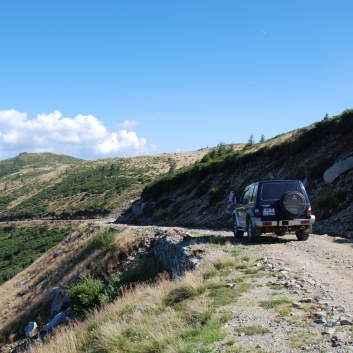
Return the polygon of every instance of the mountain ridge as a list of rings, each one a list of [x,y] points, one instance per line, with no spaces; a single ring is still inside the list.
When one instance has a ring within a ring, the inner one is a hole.
[[[28,243],[35,243],[35,234],[49,236],[51,227],[67,232],[66,238],[39,257],[30,260],[34,263],[1,286],[0,297],[2,301],[0,315],[6,324],[1,333],[17,332],[20,338],[26,324],[35,317],[41,318],[45,310],[44,295],[54,286],[70,283],[86,272],[96,274],[107,280],[111,269],[115,269],[116,262],[123,256],[127,258],[133,249],[144,243],[140,237],[148,228],[135,228],[137,233],[132,246],[124,244],[117,252],[115,246],[110,250],[92,248],[92,241],[101,227],[122,227],[123,232],[130,230],[125,224],[153,225],[149,228],[152,233],[161,225],[222,228],[230,229],[232,203],[229,196],[232,192],[238,194],[246,183],[264,178],[291,178],[305,179],[312,204],[313,212],[318,218],[313,232],[320,234],[340,235],[348,238],[352,237],[353,171],[348,169],[340,173],[330,182],[325,181],[324,174],[338,162],[348,160],[353,154],[353,111],[349,110],[336,117],[329,118],[304,128],[280,135],[261,144],[235,145],[219,144],[216,148],[181,154],[124,158],[125,165],[121,164],[122,159],[111,159],[92,161],[74,161],[73,165],[62,164],[61,174],[55,175],[55,169],[24,168],[26,176],[31,175],[31,180],[21,180],[19,171],[0,178],[1,191],[0,196],[0,217],[9,205],[13,207],[31,205],[40,211],[29,216],[33,218],[25,222],[19,212],[0,224],[7,238],[11,237],[11,231],[15,228],[24,228],[34,224],[33,237]],[[74,212],[66,216],[70,221],[62,220],[66,206],[78,202],[83,210],[87,199],[96,202],[106,202],[108,213],[103,215],[115,216],[103,225],[86,218],[91,215],[99,217],[99,212],[80,214]],[[117,189],[119,182],[133,180],[126,189],[122,188],[120,198],[102,198],[113,185]],[[2,267],[13,262],[17,254],[9,252],[1,263]],[[52,214],[40,208],[45,206],[54,210]],[[15,194],[11,202],[4,201],[10,194]],[[139,212],[134,214],[131,200],[133,206],[141,207]],[[40,194],[45,188],[51,190],[51,194]],[[51,195],[51,199],[35,197],[39,195]],[[105,190],[95,189],[103,183]],[[54,180],[42,180],[48,175]],[[66,183],[60,183],[61,178],[67,178]],[[63,199],[55,199],[55,195],[61,195]],[[46,219],[38,220],[43,214]],[[123,178],[116,178],[119,172]],[[86,188],[84,192],[79,186]]]
[[[247,145],[240,151],[235,151],[223,146],[214,149],[197,164],[177,173],[173,176],[164,176],[146,187],[136,205],[143,206],[144,212],[136,215],[131,209],[120,218],[117,222],[179,226],[199,226],[224,228],[231,228],[231,213],[233,205],[229,198],[232,192],[239,195],[246,185],[259,180],[276,179],[298,179],[304,181],[310,197],[313,213],[318,217],[313,229],[317,233],[353,237],[353,228],[350,217],[353,200],[353,172],[351,166],[338,174],[332,182],[324,179],[325,173],[339,161],[343,162],[353,155],[353,110],[347,110],[340,115],[330,118],[325,117],[323,120],[292,132],[280,135],[263,143]]]

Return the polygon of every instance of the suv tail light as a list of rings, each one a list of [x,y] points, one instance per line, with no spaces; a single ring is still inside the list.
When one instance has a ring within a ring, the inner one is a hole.
[[[309,205],[307,212],[308,215],[311,215],[312,213],[311,207]]]
[[[256,217],[261,217],[262,215],[261,211],[258,209],[253,210],[256,212],[254,212],[255,216]]]

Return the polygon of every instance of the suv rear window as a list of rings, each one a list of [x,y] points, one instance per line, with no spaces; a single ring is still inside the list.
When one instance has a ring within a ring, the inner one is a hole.
[[[261,200],[265,201],[266,200],[279,200],[283,194],[289,191],[297,191],[301,193],[302,193],[302,190],[300,186],[297,182],[287,182],[283,183],[277,182],[279,183],[268,183],[262,184],[261,191]]]

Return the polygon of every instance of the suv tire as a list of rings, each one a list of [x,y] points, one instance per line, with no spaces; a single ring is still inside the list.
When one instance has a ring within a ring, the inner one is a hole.
[[[310,229],[306,229],[306,230],[297,231],[296,234],[298,240],[300,241],[304,241],[308,240],[310,233]]]
[[[306,207],[306,203],[305,198],[300,192],[296,191],[289,191],[282,195],[281,199],[279,201],[279,205],[281,210],[287,217],[292,218],[292,219],[301,215],[305,212]]]
[[[239,229],[237,225],[236,219],[234,216],[233,221],[233,232],[235,237],[238,238],[242,238],[244,234],[244,231],[240,230]]]
[[[252,218],[248,218],[246,222],[247,228],[248,237],[247,238],[248,242],[254,243],[259,241],[260,236],[261,234],[261,230],[253,226],[251,219]]]

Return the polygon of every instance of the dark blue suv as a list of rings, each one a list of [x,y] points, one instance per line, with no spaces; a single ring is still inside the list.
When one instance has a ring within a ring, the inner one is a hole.
[[[253,242],[258,241],[261,234],[268,233],[274,233],[278,236],[283,236],[289,232],[295,232],[298,240],[304,241],[308,239],[313,225],[315,221],[315,216],[311,214],[311,208],[309,199],[306,191],[301,181],[297,180],[270,180],[256,182],[246,186],[241,197],[236,197],[236,206],[233,213],[233,229],[235,237],[241,238],[246,231],[248,234],[248,241]]]

